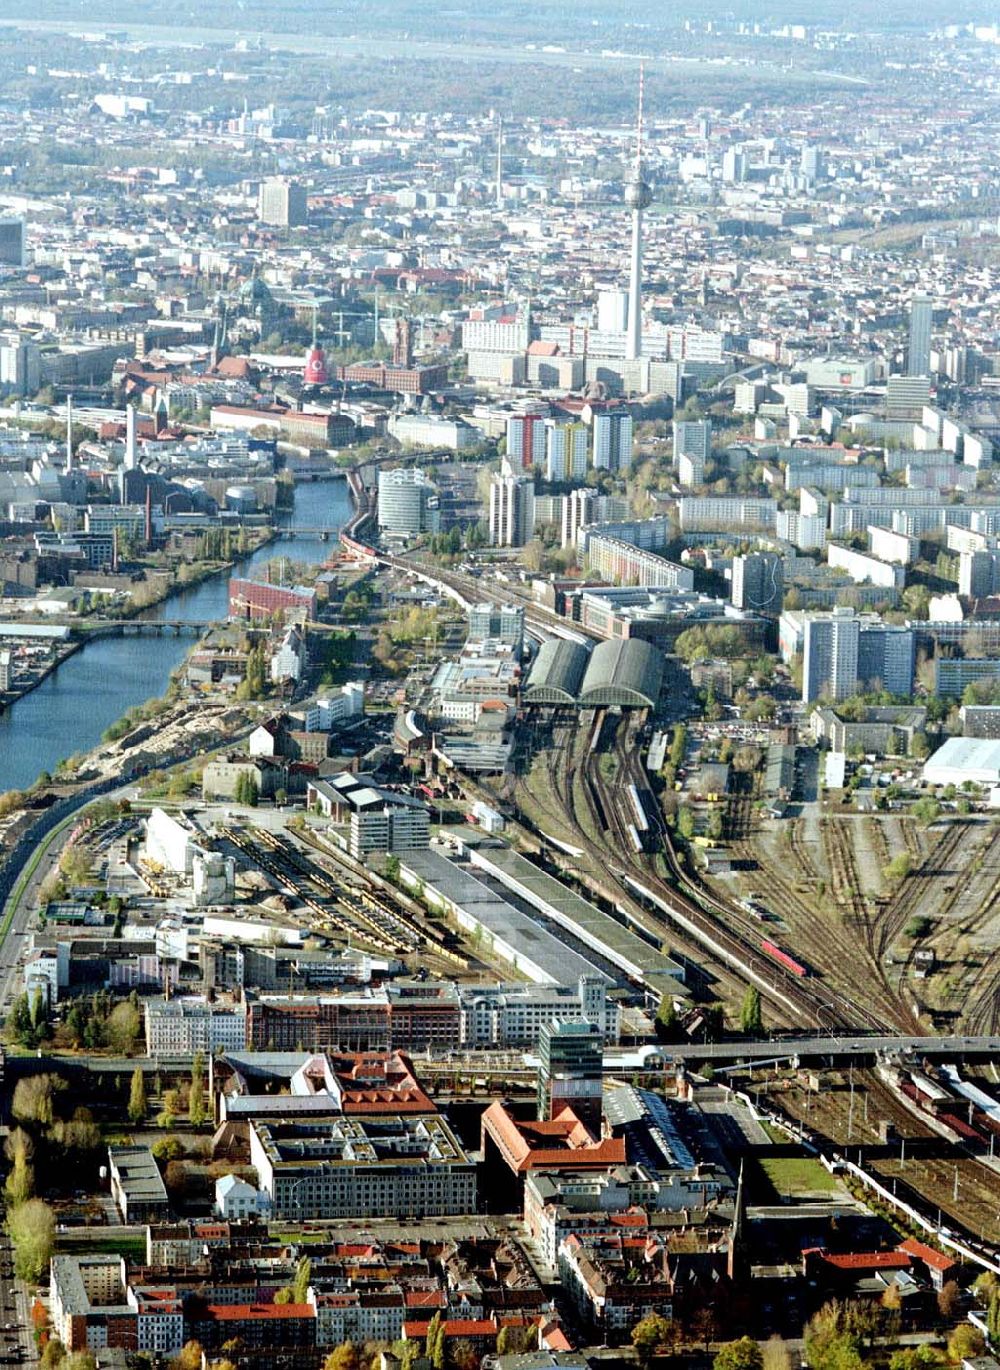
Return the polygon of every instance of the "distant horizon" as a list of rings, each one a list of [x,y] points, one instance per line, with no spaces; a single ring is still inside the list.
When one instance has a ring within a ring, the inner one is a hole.
[[[60,27],[120,25],[128,29],[148,25],[171,28],[181,40],[186,28],[236,33],[251,39],[258,32],[351,37],[406,34],[418,38],[452,37],[483,43],[542,40],[576,47],[581,43],[629,47],[642,37],[682,31],[684,20],[755,22],[767,26],[795,23],[842,32],[933,29],[952,24],[995,23],[995,14],[977,2],[953,5],[946,17],[939,10],[891,0],[887,3],[865,0],[847,6],[834,0],[805,4],[800,0],[772,0],[764,7],[741,0],[665,6],[631,0],[543,0],[536,5],[524,0],[500,0],[486,10],[464,3],[441,8],[429,0],[371,0],[362,11],[350,4],[328,4],[321,0],[281,0],[278,6],[263,0],[223,0],[208,9],[189,5],[185,15],[179,7],[165,25],[162,7],[146,0],[67,0],[57,20],[43,21],[33,0],[5,0],[4,24],[21,20]]]

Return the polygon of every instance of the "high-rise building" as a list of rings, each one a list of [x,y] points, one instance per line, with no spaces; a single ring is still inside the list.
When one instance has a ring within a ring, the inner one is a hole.
[[[982,598],[993,595],[1000,584],[1000,553],[987,549],[981,549],[962,552],[959,559],[959,594],[972,599]]]
[[[40,387],[41,352],[36,342],[14,332],[0,336],[0,388],[21,396],[34,394]]]
[[[621,409],[595,413],[593,417],[593,464],[596,469],[626,472],[631,468],[633,449],[633,422],[631,414],[626,410]]]
[[[700,455],[682,452],[679,456],[676,464],[679,483],[684,487],[693,488],[700,486],[705,483],[705,459]]]
[[[805,619],[803,649],[803,675],[802,700],[808,703],[823,696],[835,702],[849,697],[857,692],[860,621],[852,609],[835,609],[832,613],[811,615]]]
[[[14,670],[13,665],[13,656],[10,649],[0,650],[0,693],[4,693],[10,690],[12,686]]]
[[[308,216],[307,195],[305,188],[294,182],[281,178],[264,180],[260,186],[258,200],[258,218],[262,223],[282,227],[296,227],[306,224]]]
[[[776,553],[767,552],[735,557],[733,561],[731,590],[732,604],[741,609],[773,616],[780,615],[783,604],[784,585],[783,581],[784,565],[782,557]]]
[[[806,615],[804,619],[803,646],[803,699],[806,703],[824,696],[833,701],[842,700],[862,690],[885,690],[894,695],[908,696],[912,693],[915,655],[915,632],[906,626],[886,625],[876,618],[858,616],[853,609],[839,608],[827,613]]]
[[[497,546],[524,546],[534,535],[534,484],[530,477],[500,474],[493,477],[490,484],[488,525],[490,544]]]
[[[440,509],[435,488],[425,473],[417,468],[401,468],[392,470],[379,470],[377,523],[381,530],[401,536],[414,537],[424,532],[435,532],[439,529]]]
[[[537,1097],[537,1110],[539,1121],[555,1118],[563,1107],[569,1106],[595,1137],[600,1137],[602,1129],[603,1097],[603,1041],[600,1028],[592,1022],[567,1022],[556,1020],[542,1027],[539,1039],[539,1063]]]
[[[546,480],[558,482],[585,479],[588,461],[589,434],[587,426],[581,422],[561,424],[553,420],[546,420],[545,428],[546,438],[546,451],[545,468]]]
[[[0,218],[0,265],[22,268],[26,265],[26,225],[23,219],[4,216]]]
[[[506,432],[506,450],[512,464],[524,468],[531,466],[541,467],[545,460],[546,452],[546,423],[544,415],[540,413],[514,414],[507,419]]]
[[[679,459],[683,454],[700,461],[703,469],[710,457],[712,428],[710,420],[675,420],[673,425],[674,447],[674,464],[679,467]]]
[[[495,640],[513,645],[520,651],[524,635],[524,610],[522,606],[504,605],[497,606],[489,601],[470,606],[468,613],[468,638],[472,641]]]
[[[632,213],[632,229],[630,263],[628,319],[625,355],[627,360],[639,359],[642,351],[642,305],[641,296],[643,211],[652,203],[651,192],[643,177],[642,143],[643,91],[643,75],[640,71],[636,150],[633,167],[625,187],[625,201]]]
[[[933,303],[929,298],[915,297],[911,302],[910,311],[909,336],[906,375],[911,376],[925,376],[930,374],[930,362]]]
[[[576,546],[578,530],[581,526],[595,521],[598,496],[596,492],[585,487],[573,490],[561,500],[561,547]]]
[[[862,622],[858,647],[858,688],[870,691],[883,690],[898,696],[912,695],[915,659],[915,632],[904,626]]]
[[[598,290],[597,305],[597,330],[603,334],[624,334],[627,328],[629,299],[627,291],[616,288],[602,288]]]

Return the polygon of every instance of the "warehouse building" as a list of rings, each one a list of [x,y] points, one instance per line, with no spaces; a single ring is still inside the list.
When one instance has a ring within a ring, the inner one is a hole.
[[[583,946],[592,950],[634,982],[641,983],[658,995],[668,993],[675,998],[684,997],[684,968],[668,955],[516,852],[506,847],[491,846],[471,849],[470,856],[473,866],[500,883],[514,896],[542,914],[544,918],[566,930]]]
[[[923,778],[926,784],[960,786],[966,782],[981,785],[1000,786],[1000,741],[963,737],[952,737],[947,740],[924,765]]]

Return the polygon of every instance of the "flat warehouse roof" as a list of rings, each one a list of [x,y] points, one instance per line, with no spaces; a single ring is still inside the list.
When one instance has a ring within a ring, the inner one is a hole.
[[[502,941],[528,960],[555,985],[570,984],[584,975],[604,974],[603,969],[575,951],[544,926],[503,898],[468,871],[436,851],[406,852],[401,858],[402,869],[411,871],[429,889],[436,890],[453,905],[485,927],[492,936]]]
[[[634,978],[661,984],[664,976],[683,984],[684,972],[681,965],[519,854],[508,848],[491,846],[473,849],[470,853],[472,863],[498,879],[506,886]]]

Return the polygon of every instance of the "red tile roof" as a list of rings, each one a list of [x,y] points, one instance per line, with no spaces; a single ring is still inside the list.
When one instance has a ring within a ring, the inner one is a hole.
[[[315,1316],[315,1310],[311,1304],[248,1304],[246,1305],[208,1305],[208,1315],[217,1321],[243,1321],[311,1318]]]
[[[921,1261],[930,1268],[938,1269],[942,1271],[954,1268],[958,1263],[952,1256],[938,1251],[914,1238],[909,1238],[899,1244],[898,1250],[906,1253],[910,1256]]]

